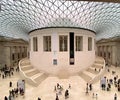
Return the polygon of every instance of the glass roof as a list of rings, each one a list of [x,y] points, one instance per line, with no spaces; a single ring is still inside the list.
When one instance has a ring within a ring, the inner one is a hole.
[[[0,0],[0,35],[10,37],[28,39],[28,32],[29,32],[35,29],[46,27],[54,27],[58,26],[67,27],[75,27],[86,28],[92,30],[96,32],[96,39],[98,40],[102,38],[106,38],[118,36],[120,35],[120,4],[118,3],[97,2],[79,1],[73,1],[55,0]]]

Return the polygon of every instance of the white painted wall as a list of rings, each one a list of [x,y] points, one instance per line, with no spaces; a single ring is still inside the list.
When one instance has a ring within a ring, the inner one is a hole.
[[[94,41],[95,35],[93,32],[86,30],[80,29],[68,28],[49,28],[47,29],[37,30],[30,33],[31,46],[30,57],[31,64],[40,70],[41,70],[48,73],[56,75],[61,74],[63,72],[67,73],[68,74],[74,74],[88,67],[93,64],[93,63],[95,59]],[[79,35],[79,36],[83,36],[83,51],[75,51],[75,63],[74,65],[70,65],[69,62],[69,32],[74,32],[74,36]],[[68,51],[66,52],[59,52],[59,35],[68,35]],[[51,52],[44,52],[43,49],[43,36],[51,36],[52,42],[51,41],[52,48]],[[33,37],[38,37],[38,52],[33,52]],[[92,51],[88,51],[88,37],[92,37]],[[53,65],[53,59],[57,59],[57,65]]]

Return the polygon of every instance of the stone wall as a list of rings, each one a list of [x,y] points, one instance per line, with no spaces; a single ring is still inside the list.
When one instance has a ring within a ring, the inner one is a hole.
[[[14,39],[10,38],[0,37],[0,67],[4,66],[6,64],[9,68],[9,66],[14,67],[12,66],[17,66],[18,62],[23,58],[27,57],[28,52],[27,48],[28,50],[28,42],[25,41],[21,39]]]
[[[100,56],[104,58],[107,64],[108,63],[111,65],[112,64],[116,66],[120,65],[120,52],[119,54],[120,48],[120,38],[116,37],[118,38],[103,39],[99,41],[98,40],[96,46],[97,44],[97,50],[96,48],[97,52],[96,50],[98,56]]]

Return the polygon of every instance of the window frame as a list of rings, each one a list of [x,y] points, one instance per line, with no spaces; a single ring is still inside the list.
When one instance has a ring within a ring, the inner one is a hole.
[[[36,52],[38,51],[38,38],[37,37],[33,37],[33,51]]]
[[[75,50],[76,51],[83,51],[83,36],[77,36],[79,35],[75,36],[75,47],[76,45]]]
[[[62,52],[67,52],[68,50],[68,35],[59,35],[59,51]]]
[[[88,51],[92,51],[92,41],[93,41],[92,37],[88,37]]]
[[[51,52],[51,36],[43,36],[43,51],[46,52]]]

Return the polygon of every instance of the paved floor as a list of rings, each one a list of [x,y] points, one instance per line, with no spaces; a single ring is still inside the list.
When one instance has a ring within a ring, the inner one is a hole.
[[[38,96],[39,98],[40,96],[41,100],[55,100],[56,92],[54,92],[54,86],[58,83],[63,86],[63,90],[61,95],[59,95],[59,100],[65,100],[64,95],[65,90],[68,89],[69,84],[71,84],[71,89],[69,89],[69,93],[70,95],[68,99],[66,100],[114,100],[114,94],[117,93],[118,99],[116,100],[120,100],[120,92],[118,92],[114,85],[112,85],[111,90],[112,91],[101,90],[100,86],[100,82],[98,81],[97,83],[93,84],[93,90],[89,92],[90,93],[86,95],[85,90],[86,92],[86,83],[81,77],[77,76],[73,76],[68,79],[60,79],[56,77],[49,77],[45,80],[37,87],[32,86],[27,83],[25,85],[26,89],[25,91],[25,95],[24,97],[20,95],[14,100],[37,100]],[[8,96],[9,94],[9,90],[16,88],[17,85],[16,84],[19,79],[22,79],[17,71],[16,73],[15,71],[14,76],[8,77],[5,79],[0,78],[0,100],[4,100],[4,96]],[[116,67],[112,66],[111,68],[110,66],[110,72],[105,71],[107,72],[105,73],[107,74],[103,75],[110,79],[117,75],[120,79],[120,67]],[[13,87],[9,87],[9,82],[12,81],[13,85]],[[93,98],[93,93],[96,94],[97,94],[97,98]],[[113,76],[112,71],[116,71],[116,72]]]

